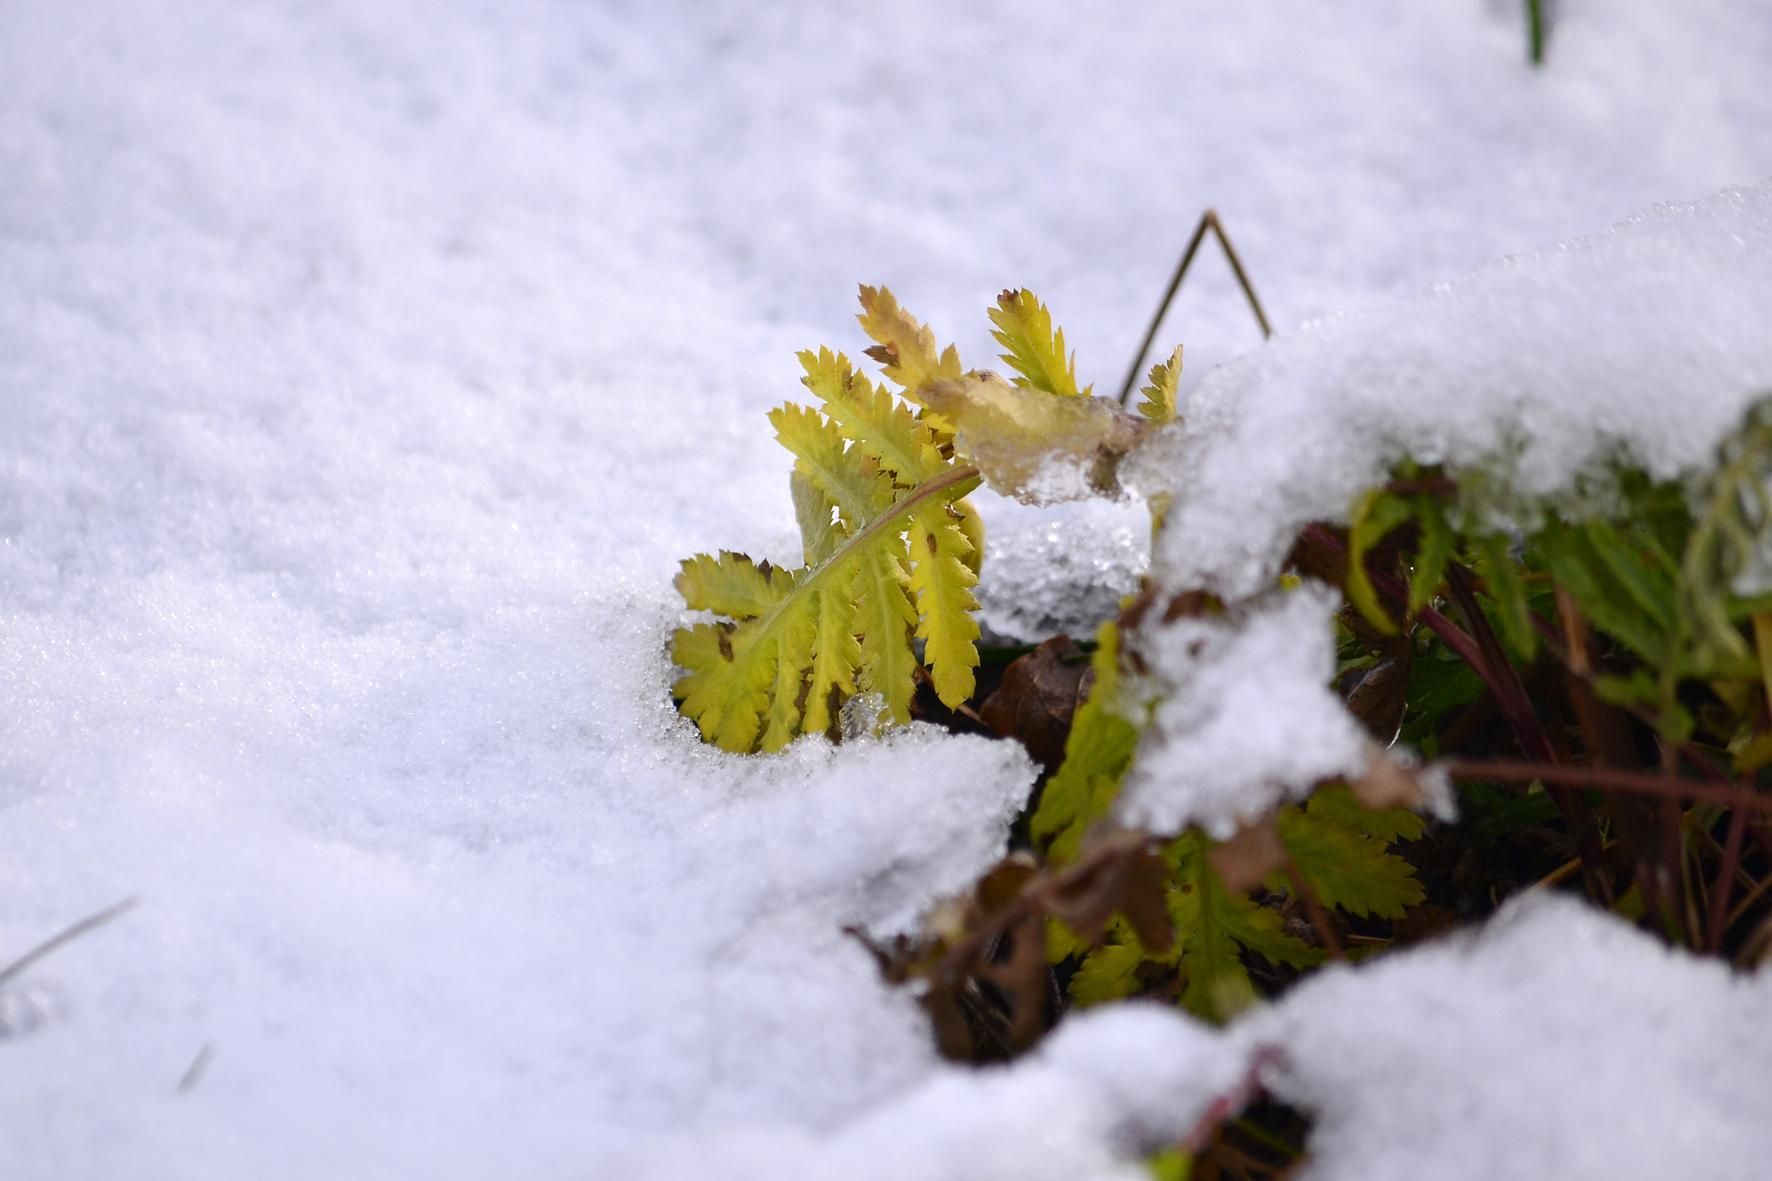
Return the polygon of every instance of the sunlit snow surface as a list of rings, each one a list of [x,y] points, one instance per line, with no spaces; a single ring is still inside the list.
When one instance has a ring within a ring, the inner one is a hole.
[[[1498,1177],[1650,1179],[1681,1175],[1747,1181],[1763,1177],[1772,1137],[1764,1112],[1764,1081],[1772,1075],[1772,1045],[1751,1034],[1772,1019],[1772,978],[1740,978],[1719,962],[1694,960],[1570,899],[1534,894],[1505,907],[1486,927],[1359,968],[1327,967],[1272,1006],[1215,1033],[1170,1010],[1134,1003],[1075,1016],[1031,1057],[1012,1069],[948,1070],[827,1136],[735,1134],[694,1154],[667,1152],[655,1176],[688,1176],[711,1152],[727,1177],[828,1176],[956,1181],[988,1176],[1030,1181],[1148,1177],[1135,1156],[1194,1133],[1215,1100],[1252,1075],[1282,1099],[1317,1113],[1304,1180],[1485,1181]]]
[[[978,1128],[1034,1127],[1039,1137],[994,1142],[971,1175],[1031,1175],[1042,1161],[1120,1161],[1142,1150],[1166,1087],[1182,1120],[1200,1085],[1158,1051],[1207,1054],[1216,1041],[1171,1015],[1104,1015],[1064,1035],[1030,1071],[960,1080],[936,1067],[914,1006],[882,985],[843,923],[889,928],[990,861],[1033,771],[1013,748],[919,732],[882,745],[741,761],[704,750],[667,704],[674,561],[700,548],[793,555],[784,463],[762,411],[797,390],[792,350],[825,341],[855,352],[853,284],[886,281],[972,364],[993,364],[982,310],[1001,286],[1029,284],[1055,307],[1087,380],[1111,389],[1197,211],[1220,208],[1281,328],[1410,292],[1499,257],[1607,226],[1643,207],[1759,180],[1772,161],[1772,17],[1757,3],[1562,3],[1546,70],[1528,72],[1514,4],[1038,4],[757,5],[57,2],[0,5],[0,960],[124,895],[138,908],[7,985],[0,1000],[0,1177],[592,1176],[633,1155],[702,1174],[732,1127],[767,1160],[889,1143],[928,1162]],[[998,628],[1086,627],[1142,561],[1140,507],[1027,513],[987,505],[999,569],[982,594]],[[1656,1091],[1604,1109],[1684,1114],[1707,1176],[1766,1147],[1698,1082],[1704,1070],[1766,1072],[1740,1037],[1682,1038]],[[1344,1092],[1319,1125],[1324,1175],[1443,1174],[1437,1137],[1367,1139],[1377,1109]],[[1590,1125],[1549,1066],[1515,1107],[1471,1143],[1582,1162]],[[1257,342],[1219,263],[1208,257],[1162,337],[1186,340],[1192,374]],[[1547,949],[1592,931],[1705,1001],[1714,969],[1669,960],[1596,919],[1549,911]],[[1509,1019],[1426,951],[1377,970],[1431,975],[1422,1018]],[[1398,1027],[1422,1095],[1455,1107],[1487,1078]],[[1075,576],[1054,580],[1012,556],[1063,544]],[[1704,1031],[1763,1026],[1764,990],[1737,985],[1727,1003],[1759,1008]],[[1293,1062],[1302,1103],[1330,1103],[1313,1077],[1302,1039]],[[1236,1041],[1200,1069],[1213,1080],[1242,1070]],[[1570,305],[1570,349],[1594,337]]]

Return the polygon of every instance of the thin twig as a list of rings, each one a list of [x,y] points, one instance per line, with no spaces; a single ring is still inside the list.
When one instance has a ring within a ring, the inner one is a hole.
[[[131,896],[75,923],[27,952],[0,970],[0,987],[21,975],[32,966],[62,947],[105,925],[133,908],[138,902],[137,896]]]
[[[1491,672],[1492,687],[1498,687],[1497,704],[1529,757],[1548,762],[1558,761],[1551,743],[1532,707],[1531,700],[1476,599],[1467,572],[1457,562],[1448,564],[1447,585],[1466,620],[1469,631]]]
[[[1215,210],[1208,209],[1203,214],[1185,248],[1169,284],[1158,306],[1124,380],[1117,400],[1122,405],[1126,404],[1161,324],[1185,277],[1208,231],[1212,232],[1223,250],[1239,285],[1261,329],[1264,339],[1272,336],[1271,326],[1238,255],[1224,231]]]
[[[1725,839],[1722,856],[1711,893],[1705,946],[1714,953],[1720,951],[1726,925],[1735,874],[1740,862],[1741,849],[1747,826],[1748,812],[1745,808],[1736,807],[1731,810],[1729,827]]]

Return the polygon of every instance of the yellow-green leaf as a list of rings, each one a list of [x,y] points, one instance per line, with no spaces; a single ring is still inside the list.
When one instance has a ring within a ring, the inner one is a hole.
[[[1030,291],[1006,290],[999,295],[996,307],[988,312],[995,327],[992,336],[1007,350],[1001,358],[1019,374],[1016,383],[1060,396],[1072,397],[1090,394],[1092,387],[1079,391],[1075,375],[1074,355],[1067,355],[1063,331],[1053,329],[1050,312]]]
[[[1169,358],[1153,367],[1148,375],[1148,383],[1141,391],[1142,399],[1136,409],[1149,421],[1159,424],[1169,423],[1175,418],[1178,401],[1178,386],[1182,368],[1182,347],[1178,345]]]
[[[952,345],[938,352],[934,334],[902,308],[888,288],[860,287],[860,301],[863,310],[858,319],[864,331],[877,344],[866,353],[880,363],[887,378],[899,386],[906,396],[916,400],[922,387],[932,381],[958,378],[962,372],[958,356]]]
[[[918,617],[917,636],[925,642],[924,655],[938,698],[951,708],[961,705],[973,694],[978,657],[975,643],[980,629],[973,615],[978,605],[970,589],[978,579],[965,561],[972,548],[955,514],[945,502],[932,502],[919,507],[912,517],[909,539],[910,581],[916,600]]]

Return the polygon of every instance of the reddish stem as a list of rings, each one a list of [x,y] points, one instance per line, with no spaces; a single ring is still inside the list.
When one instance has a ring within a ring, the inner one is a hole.
[[[1745,793],[1734,787],[1713,785],[1675,776],[1609,768],[1495,760],[1461,760],[1453,759],[1436,764],[1455,778],[1526,784],[1538,780],[1577,788],[1647,795],[1664,799],[1688,799],[1734,806],[1744,809],[1772,813],[1772,795]]]

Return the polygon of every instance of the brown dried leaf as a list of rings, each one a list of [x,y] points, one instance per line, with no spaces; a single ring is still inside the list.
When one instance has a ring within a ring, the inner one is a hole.
[[[1084,692],[1090,665],[1068,636],[1051,639],[1009,664],[999,687],[981,706],[980,715],[997,736],[1019,740],[1050,771],[1063,761],[1065,745],[1077,705]]]
[[[1358,672],[1350,684],[1344,686],[1344,703],[1376,741],[1387,746],[1394,741],[1400,729],[1406,707],[1413,647],[1407,635],[1402,635],[1387,643],[1386,650],[1375,664]]]
[[[1141,841],[1109,855],[1080,861],[1083,871],[1068,873],[1057,880],[1045,898],[1046,910],[1086,943],[1098,939],[1116,914],[1123,915],[1149,951],[1166,952],[1173,942],[1173,931],[1166,903],[1168,872],[1162,858]]]

